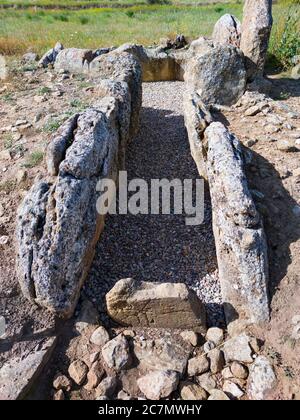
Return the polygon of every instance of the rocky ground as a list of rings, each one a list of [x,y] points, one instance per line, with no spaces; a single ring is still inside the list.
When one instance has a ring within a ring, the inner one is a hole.
[[[216,113],[242,141],[248,153],[248,173],[252,191],[263,217],[269,244],[271,280],[272,318],[267,328],[250,331],[250,336],[242,341],[242,352],[247,351],[246,359],[241,360],[224,349],[225,332],[217,330],[221,338],[215,342],[211,337],[173,331],[119,329],[107,319],[103,310],[103,296],[120,278],[131,276],[139,280],[185,282],[194,289],[208,306],[211,325],[222,324],[222,314],[219,309],[220,299],[210,215],[209,197],[207,195],[205,224],[193,228],[184,226],[183,216],[136,217],[133,224],[132,216],[110,216],[98,247],[96,257],[74,319],[62,326],[47,312],[31,305],[22,297],[14,268],[14,226],[17,206],[35,178],[44,172],[43,153],[51,135],[63,119],[86,106],[93,98],[93,87],[91,81],[66,74],[55,75],[51,70],[25,71],[25,68],[0,87],[1,141],[0,164],[0,250],[1,254],[0,313],[6,320],[6,334],[0,341],[0,366],[9,359],[30,354],[43,348],[45,337],[59,329],[64,333],[57,346],[56,351],[32,398],[51,398],[92,399],[105,396],[119,399],[153,397],[150,391],[163,398],[214,398],[247,398],[260,387],[253,384],[253,373],[267,368],[269,384],[273,381],[272,371],[264,356],[273,363],[278,380],[277,386],[269,398],[287,399],[299,398],[299,320],[300,312],[299,289],[299,266],[300,174],[299,170],[300,126],[299,83],[282,77],[274,80],[272,95],[276,100],[270,101],[257,95],[244,97],[239,106]],[[128,149],[127,164],[130,178],[137,177],[148,179],[153,177],[192,178],[196,176],[196,168],[190,156],[182,115],[181,102],[182,82],[145,84],[140,133]],[[153,379],[164,386],[149,391],[147,376],[159,362],[163,368],[177,372]],[[92,339],[99,324],[99,313],[107,332],[103,329]],[[114,346],[118,347],[118,360],[111,360]],[[198,370],[194,372],[192,359],[197,356],[202,358],[196,364]],[[114,379],[117,365],[118,382]],[[260,341],[250,339],[251,335]]]

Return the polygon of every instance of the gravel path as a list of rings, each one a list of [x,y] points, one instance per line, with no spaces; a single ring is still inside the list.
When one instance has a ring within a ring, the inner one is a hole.
[[[105,306],[103,302],[105,294],[119,279],[130,277],[140,280],[159,282],[183,282],[192,287],[206,304],[211,325],[223,322],[223,312],[220,306],[221,300],[217,272],[217,266],[211,222],[211,209],[209,200],[206,196],[205,207],[205,222],[198,226],[185,226],[185,215],[110,215],[106,220],[106,226],[96,250],[96,254],[89,278],[85,286],[85,292],[103,313]],[[143,107],[141,115],[140,132],[128,147],[126,167],[128,174],[128,180],[138,177],[148,181],[152,178],[185,179],[198,179],[196,167],[190,153],[182,112],[182,101],[183,83],[178,82],[143,84]]]

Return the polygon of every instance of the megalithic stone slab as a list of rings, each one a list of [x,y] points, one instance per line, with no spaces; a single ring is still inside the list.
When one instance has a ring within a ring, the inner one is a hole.
[[[106,296],[107,309],[111,318],[122,325],[148,327],[189,329],[203,333],[206,331],[206,319],[204,306],[195,293],[182,283],[164,283],[138,282],[132,279],[121,279]]]
[[[245,0],[243,16],[241,42],[240,47],[246,58],[247,75],[249,80],[253,80],[255,77],[263,74],[264,68],[269,42],[273,22],[272,15],[272,0]]]
[[[213,212],[213,224],[222,294],[225,312],[228,324],[234,321],[249,323],[257,323],[267,321],[269,317],[268,292],[268,269],[267,246],[264,230],[260,216],[256,209],[253,199],[249,190],[243,166],[244,166],[240,143],[220,122],[214,122],[206,129],[205,134],[207,145],[207,169]]]

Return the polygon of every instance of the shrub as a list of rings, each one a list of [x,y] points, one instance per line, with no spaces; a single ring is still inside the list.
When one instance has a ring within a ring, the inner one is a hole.
[[[89,18],[85,16],[80,16],[79,19],[80,23],[83,25],[87,24],[89,22]]]
[[[283,69],[287,69],[292,66],[292,58],[296,55],[300,55],[300,0],[287,1],[288,2],[286,11],[282,13],[273,29],[270,45],[269,56],[269,61],[275,64]]]
[[[24,165],[24,167],[28,168],[32,168],[36,166],[42,162],[43,158],[43,152],[39,151],[34,151],[36,152],[32,152],[27,159]]]

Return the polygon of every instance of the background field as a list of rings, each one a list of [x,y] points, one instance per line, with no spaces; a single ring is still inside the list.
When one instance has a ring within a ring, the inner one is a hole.
[[[162,37],[173,37],[177,34],[182,33],[189,38],[196,38],[202,35],[211,35],[214,24],[224,13],[231,13],[241,19],[243,6],[241,1],[235,2],[220,2],[216,4],[213,0],[179,0],[181,5],[157,5],[141,4],[128,7],[131,3],[147,3],[159,0],[102,0],[98,1],[90,0],[64,0],[60,1],[38,0],[0,0],[0,4],[37,5],[52,5],[52,9],[32,8],[19,9],[15,8],[0,8],[0,53],[7,55],[19,55],[27,51],[32,51],[41,53],[50,48],[59,40],[66,47],[97,48],[107,46],[119,45],[125,42],[141,43],[147,45],[157,44]],[[299,52],[300,39],[299,34],[299,0],[293,1],[283,0],[274,3],[274,26],[270,50],[273,62],[288,67],[290,58]],[[122,7],[82,8],[78,10],[53,8],[53,4],[64,6],[95,4],[118,4]],[[294,3],[291,10],[290,3]]]

